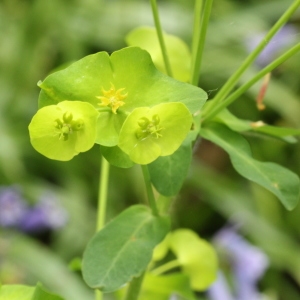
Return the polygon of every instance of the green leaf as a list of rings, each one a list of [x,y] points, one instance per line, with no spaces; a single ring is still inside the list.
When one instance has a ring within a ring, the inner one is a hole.
[[[239,134],[230,130],[230,129],[223,125],[215,123],[211,123],[200,131],[200,135],[204,138],[209,140],[221,147],[229,154],[232,164],[238,173],[248,179],[262,186],[277,196],[282,203],[288,210],[292,210],[297,204],[299,199],[300,191],[299,189],[300,185],[299,177],[294,173],[283,167],[274,163],[266,162],[259,162],[251,157],[251,151],[249,145],[245,139]]]
[[[213,283],[216,278],[217,270],[218,269],[217,256],[212,246],[206,241],[198,237],[198,235],[192,231],[187,229],[178,229],[171,233],[169,238],[171,250],[174,252],[179,262],[182,267],[184,273],[190,277],[191,286],[194,290],[201,291],[206,289]]]
[[[29,126],[30,139],[32,145],[38,152],[51,159],[66,161],[71,159],[76,155],[82,152],[88,151],[94,145],[96,136],[96,125],[98,113],[93,106],[88,103],[77,101],[63,101],[56,105],[51,105],[41,108],[34,116]]]
[[[123,125],[120,133],[119,146],[124,152],[128,154],[131,160],[139,164],[148,164],[155,160],[158,156],[167,156],[173,154],[179,147],[187,135],[192,125],[192,116],[186,107],[181,103],[163,103],[150,108],[143,107],[135,109],[127,118]]]
[[[189,278],[185,274],[175,273],[170,275],[160,276],[154,276],[149,273],[145,277],[141,294],[139,300],[169,300],[171,295],[174,294],[180,295],[182,297],[187,300],[196,300],[195,296],[192,290],[191,290]]]
[[[294,136],[300,135],[300,129],[289,128],[285,127],[272,126],[262,123],[258,122],[256,123],[252,123],[252,130],[259,133],[278,138],[290,143],[295,143],[298,141],[297,140]]]
[[[171,156],[160,157],[150,164],[148,167],[152,183],[158,192],[163,195],[168,196],[172,196],[178,194],[187,175],[191,161],[192,157],[192,150],[191,145],[181,145]]]
[[[133,166],[134,164],[127,154],[122,151],[118,146],[113,147],[109,147],[101,146],[100,148],[102,154],[109,163],[114,166],[122,168],[129,168]]]
[[[234,131],[240,132],[247,131],[253,131],[262,134],[277,138],[289,143],[294,143],[298,140],[292,136],[300,135],[300,130],[298,129],[282,127],[267,125],[261,121],[253,122],[246,120],[239,119],[226,109],[223,109],[214,119],[214,121],[224,124]]]
[[[186,43],[176,36],[164,33],[164,39],[174,78],[178,80],[186,82],[189,80],[191,64],[191,54],[189,49]],[[156,29],[149,27],[141,27],[135,29],[129,33],[126,37],[126,41],[129,46],[138,46],[146,50],[150,53],[152,59],[156,67],[163,73],[167,74],[158,39]]]
[[[43,286],[39,283],[38,283],[35,289],[33,296],[31,300],[62,300],[64,299],[56,295],[52,294],[45,290]]]
[[[234,115],[227,109],[223,109],[214,119],[215,122],[218,122],[224,124],[234,131],[240,132],[247,131],[251,130],[252,128],[250,122],[245,120],[242,120],[238,118]]]
[[[34,287],[27,286],[21,285],[1,285],[0,288],[0,299],[3,300],[21,300],[19,299],[26,300],[32,300],[32,298],[34,291]]]
[[[136,205],[130,207],[119,215],[94,236],[87,246],[84,253],[82,267],[83,275],[84,279],[89,286],[93,288],[97,288],[105,292],[111,292],[118,289],[135,277],[139,276],[147,267],[151,259],[153,249],[165,236],[169,230],[169,219],[165,217],[154,217],[146,206]]]
[[[115,52],[110,56],[105,52],[100,52],[86,57],[74,63],[68,67],[60,71],[53,73],[46,78],[43,82],[39,83],[41,90],[39,98],[39,108],[58,103],[65,100],[88,102],[100,111],[100,114],[97,125],[97,134],[96,143],[109,147],[117,145],[119,132],[127,114],[139,107],[150,107],[160,103],[169,102],[181,102],[185,104],[192,114],[200,110],[207,98],[207,94],[201,89],[186,83],[182,83],[159,72],[155,67],[148,52],[137,47],[128,47]]]

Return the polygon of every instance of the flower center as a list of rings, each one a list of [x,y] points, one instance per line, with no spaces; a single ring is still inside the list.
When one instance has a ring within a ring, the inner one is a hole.
[[[69,135],[76,131],[82,130],[84,126],[84,123],[82,119],[80,119],[74,120],[73,117],[72,113],[66,112],[63,115],[62,119],[56,119],[55,122],[55,128],[57,129],[59,140],[67,141],[69,139]]]
[[[136,137],[141,140],[143,140],[149,137],[159,138],[162,137],[161,130],[164,128],[159,125],[160,121],[160,119],[158,115],[156,114],[152,116],[152,120],[150,120],[146,117],[143,117],[139,119],[138,124],[140,128],[137,129],[136,133]]]
[[[111,82],[111,88],[108,90],[107,91],[102,88],[102,94],[104,95],[95,97],[101,101],[101,103],[97,105],[103,106],[107,106],[111,107],[113,113],[116,114],[117,109],[125,104],[125,103],[123,100],[127,97],[128,93],[122,93],[125,89],[126,88],[121,88],[117,90],[115,88],[113,84]]]

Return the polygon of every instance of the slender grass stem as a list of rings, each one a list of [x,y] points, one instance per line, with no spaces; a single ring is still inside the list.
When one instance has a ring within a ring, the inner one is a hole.
[[[173,76],[172,73],[170,62],[168,57],[164,39],[159,17],[159,14],[157,6],[156,0],[151,0],[151,4],[154,21],[158,38],[162,54],[166,70],[167,74],[171,77]]]
[[[195,64],[197,54],[198,46],[200,38],[200,33],[201,21],[203,5],[203,0],[197,0],[195,1],[194,12],[194,21],[193,28],[192,47],[191,45],[192,53],[191,63],[190,78],[190,82],[192,82],[193,74],[193,67]]]
[[[267,66],[264,68],[253,77],[234,92],[227,98],[222,102],[218,104],[219,103],[215,103],[211,110],[204,116],[202,121],[204,122],[209,120],[216,116],[219,112],[236,100],[246,91],[252,86],[259,80],[274,69],[296,53],[300,51],[300,43],[297,44],[282,55]]]
[[[234,87],[243,74],[247,69],[254,61],[273,37],[279,30],[288,20],[290,17],[300,5],[300,0],[295,0],[291,5],[279,19],[270,30],[265,37],[251,53],[237,70],[227,81],[214,98],[215,105],[219,103],[224,100]],[[203,113],[204,117],[210,111],[206,111],[206,109],[211,109],[211,106],[207,106]]]
[[[107,203],[107,196],[109,177],[109,164],[106,160],[106,159],[102,157],[101,160],[101,168],[99,186],[98,198],[97,219],[96,231],[97,231],[101,230],[104,226],[105,222],[106,209]],[[95,299],[97,300],[101,300],[103,299],[103,295],[101,291],[97,290],[95,292]]]
[[[194,47],[198,50],[195,50],[195,56],[192,60],[191,84],[198,86],[198,80],[199,82],[201,64],[204,46],[205,44],[206,34],[212,6],[213,0],[206,0],[204,6],[203,11],[203,15],[201,19],[200,29],[194,29],[194,35],[198,34],[198,37],[193,36],[193,41],[197,42],[198,40],[198,45]],[[202,5],[200,3],[196,3],[197,9],[199,9],[199,14],[201,14],[202,9],[200,5]],[[200,22],[196,20],[195,20],[195,22]],[[200,2],[200,0],[196,1]]]
[[[176,259],[162,265],[151,271],[152,274],[157,276],[162,274],[170,270],[180,266],[180,262]]]
[[[150,176],[147,165],[141,165],[142,170],[146,188],[146,191],[148,199],[149,205],[151,208],[153,215],[157,216],[159,215],[157,206],[152,187]]]

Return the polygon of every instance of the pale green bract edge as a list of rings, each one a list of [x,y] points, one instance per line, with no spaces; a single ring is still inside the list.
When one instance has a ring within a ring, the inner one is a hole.
[[[34,294],[35,287],[26,286],[22,285],[1,285],[0,288],[0,299],[3,300],[21,300],[19,299],[26,300],[32,300],[33,292]]]
[[[51,105],[44,107],[37,111],[29,125],[29,132],[32,145],[38,152],[51,159],[64,161],[68,161],[81,152],[88,151],[94,145],[96,136],[96,124],[98,116],[98,113],[91,104],[78,101],[64,101],[55,105]],[[72,114],[74,120],[82,120],[83,124],[82,129],[72,132],[67,140],[60,139],[58,130],[56,127],[57,119],[62,120],[65,113]]]
[[[187,274],[190,278],[191,286],[194,290],[202,291],[208,288],[215,280],[217,275],[218,263],[217,256],[215,251],[213,247],[206,241],[202,239],[194,232],[188,229],[178,229],[171,233],[170,234],[169,241],[171,250],[174,252],[183,270],[183,273]]]
[[[168,56],[170,60],[171,67],[174,78],[180,81],[187,82],[189,79],[190,70],[191,66],[191,54],[189,48],[185,42],[176,36],[164,33],[163,35],[167,50]],[[149,27],[139,27],[130,32],[126,37],[126,43],[130,46],[138,46],[148,51],[149,52],[154,63],[158,70],[159,70],[165,74],[167,74],[159,42],[155,28]]]
[[[41,283],[37,283],[36,287],[29,286],[23,285],[4,285],[0,286],[0,299],[3,300],[62,300],[64,299],[59,296],[55,295],[45,290]]]

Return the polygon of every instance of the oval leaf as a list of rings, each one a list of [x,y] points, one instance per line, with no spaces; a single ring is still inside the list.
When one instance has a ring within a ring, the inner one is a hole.
[[[154,217],[146,206],[138,205],[130,207],[119,215],[94,236],[87,246],[84,253],[82,266],[83,278],[90,287],[99,289],[105,292],[111,292],[118,289],[135,277],[139,276],[147,267],[151,259],[153,250],[158,243],[165,237],[169,230],[169,219],[165,217]]]
[[[200,135],[204,138],[216,144],[225,150],[229,155],[233,166],[239,174],[252,181],[262,186],[277,196],[287,210],[291,210],[296,206],[299,200],[300,190],[300,182],[299,178],[296,174],[285,168],[274,163],[257,161],[251,157],[251,151],[248,142],[239,134],[220,124],[211,123],[200,131]]]
[[[170,196],[177,195],[187,175],[191,161],[192,157],[192,150],[191,145],[183,145],[175,151],[171,156],[160,157],[150,164],[148,167],[152,183],[156,189],[159,193],[165,196]]]

